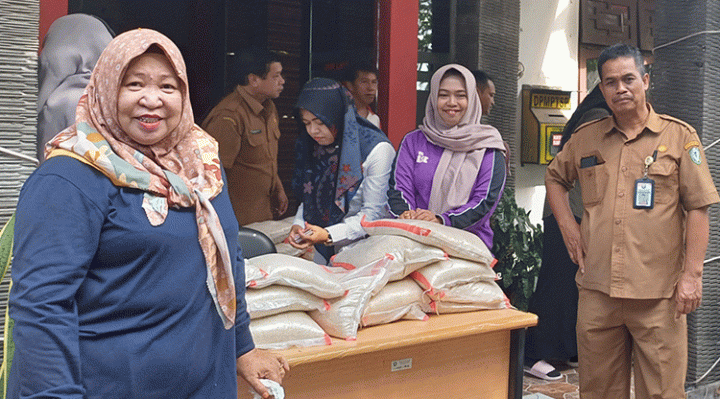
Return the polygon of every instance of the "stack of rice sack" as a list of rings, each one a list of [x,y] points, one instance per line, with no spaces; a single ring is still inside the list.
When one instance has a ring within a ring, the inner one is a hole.
[[[270,238],[275,245],[277,253],[300,257],[311,260],[313,259],[313,248],[311,247],[305,250],[300,250],[293,247],[286,241],[290,232],[294,219],[294,215],[281,220],[270,220],[248,224],[242,227],[250,228],[261,232]]]
[[[494,259],[484,242],[477,236],[466,231],[426,221],[416,220],[383,219],[362,224],[370,238],[384,242],[393,237],[403,237],[435,249],[442,249],[448,258],[423,265],[414,264],[403,269],[423,290],[421,305],[423,312],[439,314],[470,311],[484,309],[501,309],[509,307],[509,302],[501,289],[495,281],[496,275],[493,271]]]
[[[250,328],[256,347],[264,349],[283,349],[295,346],[299,347],[330,344],[330,336],[306,313],[311,311],[326,312],[330,307],[330,299],[344,297],[347,291],[340,283],[339,276],[327,268],[301,258],[283,254],[267,254],[245,260],[246,298],[247,309],[251,319]]]
[[[362,314],[361,322],[362,326],[368,326],[387,323],[401,319],[426,320],[427,316],[423,310],[423,289],[409,276],[415,271],[431,264],[448,259],[446,252],[440,248],[429,246],[409,238],[397,235],[375,235],[345,247],[331,259],[331,265],[351,270],[366,268],[372,266],[382,266],[388,273],[388,284],[380,291],[373,295]]]
[[[427,313],[438,314],[470,311],[484,309],[501,309],[509,306],[507,299],[495,281],[496,275],[492,269],[494,259],[485,245],[476,235],[465,231],[425,221],[383,219],[372,222],[363,222],[363,227],[370,236],[344,248],[332,258],[330,268],[286,254],[268,254],[246,260],[247,307],[251,317],[250,328],[258,348],[281,349],[290,347],[331,344],[329,336],[350,340],[355,339],[359,327],[388,323],[400,319],[427,320]]]
[[[247,308],[251,318],[250,329],[257,347],[265,349],[283,349],[295,346],[329,345],[331,341],[329,335],[340,338],[352,339],[356,337],[362,314],[370,298],[386,285],[388,273],[383,264],[375,264],[351,270],[339,268],[329,268],[304,259],[284,254],[267,254],[245,260]]]
[[[388,282],[388,270],[382,261],[374,264],[370,264],[349,270],[340,268],[337,272],[340,277],[340,284],[348,291],[343,297],[332,299],[328,310],[312,310],[309,315],[331,336],[348,340],[355,340],[363,313],[372,297],[378,294]]]

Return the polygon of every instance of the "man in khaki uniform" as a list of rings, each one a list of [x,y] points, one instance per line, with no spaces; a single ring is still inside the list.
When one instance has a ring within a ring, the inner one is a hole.
[[[282,67],[279,57],[270,51],[253,48],[243,52],[231,62],[230,73],[239,83],[233,92],[224,98],[209,114],[202,123],[202,127],[218,141],[220,159],[226,171],[230,198],[237,218],[240,225],[272,219],[283,214],[287,210],[288,200],[278,174],[277,160],[278,152],[278,142],[280,135],[277,110],[272,100],[278,97],[283,89]]]
[[[687,342],[686,315],[699,307],[702,296],[702,269],[709,236],[708,206],[720,201],[709,171],[700,140],[691,126],[670,116],[656,114],[645,98],[650,78],[645,72],[641,54],[636,48],[621,44],[605,48],[598,60],[601,90],[613,115],[581,126],[547,169],[545,180],[548,200],[559,225],[570,256],[580,267],[575,279],[579,288],[578,321],[577,325],[579,360],[580,394],[583,399],[629,398],[631,360],[633,364],[636,398],[685,398],[684,387],[687,365]],[[577,224],[570,210],[567,194],[576,179],[581,183],[584,212],[581,224]]]

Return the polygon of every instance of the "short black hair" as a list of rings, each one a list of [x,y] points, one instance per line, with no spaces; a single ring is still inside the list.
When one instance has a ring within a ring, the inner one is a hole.
[[[479,87],[483,88],[483,89],[488,86],[488,81],[493,81],[492,77],[484,71],[480,70],[472,70],[471,72],[473,75],[476,81],[476,85]]]
[[[351,63],[345,68],[343,69],[342,80],[349,82],[353,82],[357,79],[359,72],[366,72],[375,74],[377,77],[378,71],[373,62],[367,61],[359,61]]]
[[[646,72],[644,65],[644,59],[639,49],[631,45],[620,43],[604,48],[600,55],[597,62],[597,69],[602,82],[602,70],[603,66],[607,61],[619,58],[630,58],[634,59],[636,67],[641,76],[644,76]]]
[[[240,51],[239,55],[232,57],[228,60],[228,77],[231,82],[244,86],[249,84],[248,75],[253,74],[265,80],[270,69],[270,64],[281,61],[280,55],[274,52],[264,48],[254,47],[250,47]]]

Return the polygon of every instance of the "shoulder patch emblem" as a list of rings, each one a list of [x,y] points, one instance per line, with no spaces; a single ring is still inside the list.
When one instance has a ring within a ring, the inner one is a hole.
[[[658,147],[658,151],[663,152],[667,151],[667,147],[665,145],[661,145]]]
[[[701,154],[699,149],[700,148],[696,146],[691,148],[688,150],[691,159],[695,164],[700,165],[701,163]]]
[[[697,141],[691,141],[687,143],[686,143],[684,147],[686,151],[692,147],[699,147],[700,145],[701,144]]]

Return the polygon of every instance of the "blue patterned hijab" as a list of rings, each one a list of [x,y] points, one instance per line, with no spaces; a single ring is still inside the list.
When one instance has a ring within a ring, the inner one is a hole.
[[[389,141],[385,134],[374,125],[358,115],[346,89],[336,81],[324,78],[316,78],[307,82],[301,92],[295,106],[296,110],[304,109],[314,114],[328,127],[337,131],[334,143],[326,146],[320,145],[306,133],[305,127],[301,125],[302,131],[296,142],[296,161],[292,184],[297,199],[303,203],[303,216],[305,221],[321,227],[327,227],[341,222],[347,213],[350,201],[357,191],[363,178],[362,164],[376,144]]]

